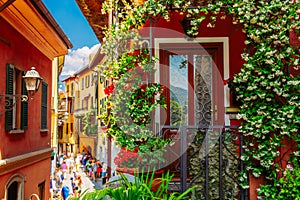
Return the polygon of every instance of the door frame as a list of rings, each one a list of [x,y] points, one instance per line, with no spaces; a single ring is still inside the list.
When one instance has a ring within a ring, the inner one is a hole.
[[[230,79],[229,78],[229,38],[227,37],[199,37],[197,38],[192,39],[194,40],[189,40],[185,38],[155,38],[154,41],[154,53],[155,57],[159,58],[160,56],[160,45],[166,43],[174,43],[178,44],[183,43],[189,43],[193,44],[198,43],[222,43],[223,45],[223,74],[224,80]],[[230,104],[230,92],[228,86],[229,85],[224,85],[224,108],[228,107]],[[160,62],[157,62],[155,67],[156,69],[154,77],[154,82],[160,83]],[[155,114],[155,123],[156,131],[160,130],[160,116],[161,111],[159,109]],[[230,125],[230,123],[229,116],[224,112],[225,114],[224,119],[225,125]]]

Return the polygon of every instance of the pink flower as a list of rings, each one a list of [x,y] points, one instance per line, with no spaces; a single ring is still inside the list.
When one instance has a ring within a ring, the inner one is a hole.
[[[287,164],[286,168],[290,170],[291,172],[293,169],[293,167],[289,164]]]

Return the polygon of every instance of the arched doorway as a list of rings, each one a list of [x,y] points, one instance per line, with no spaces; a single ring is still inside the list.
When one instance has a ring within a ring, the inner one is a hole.
[[[18,194],[17,190],[18,192],[18,187],[19,185],[17,181],[15,181],[11,184],[10,185],[7,190],[7,200],[17,200],[18,198]]]
[[[18,174],[14,174],[7,182],[5,188],[5,194],[6,198],[4,199],[11,200],[23,200],[24,186],[24,178],[22,175]]]

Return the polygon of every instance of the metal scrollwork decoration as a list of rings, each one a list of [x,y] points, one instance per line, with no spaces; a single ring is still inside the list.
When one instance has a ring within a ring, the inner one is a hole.
[[[0,94],[0,98],[1,100],[4,96],[5,98],[5,111],[9,111],[12,110],[18,101],[24,102],[28,101],[28,96],[26,95],[16,94],[12,95],[14,94],[4,94],[6,95]]]

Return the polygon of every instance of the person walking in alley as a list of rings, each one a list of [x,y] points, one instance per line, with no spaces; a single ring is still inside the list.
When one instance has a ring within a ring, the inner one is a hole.
[[[79,171],[81,164],[82,157],[81,154],[77,154],[76,158],[75,159],[75,171],[78,172],[79,172]]]
[[[67,200],[68,196],[69,198],[70,192],[70,188],[68,186],[64,185],[62,188],[61,193],[61,197],[62,195],[63,200]]]
[[[61,166],[61,169],[64,176],[67,171],[67,165],[65,160],[64,160]]]
[[[59,189],[61,187],[63,179],[62,181],[62,179],[63,175],[60,169],[58,168],[56,168],[55,172],[54,177],[56,181],[56,183]]]
[[[74,189],[74,197],[80,197],[80,196],[82,189],[82,180],[80,175],[77,175],[75,180],[74,183],[75,184]]]
[[[96,181],[97,173],[97,164],[94,159],[92,162],[92,177],[91,177],[93,181]]]
[[[106,184],[107,174],[106,169],[107,171],[106,167],[102,166],[102,185]]]
[[[74,157],[71,156],[69,159],[69,173],[72,173],[75,167],[75,162]]]
[[[100,161],[97,161],[97,165],[96,174],[96,178],[101,178],[102,177],[102,173],[101,175],[102,171],[102,164],[101,166]]]

